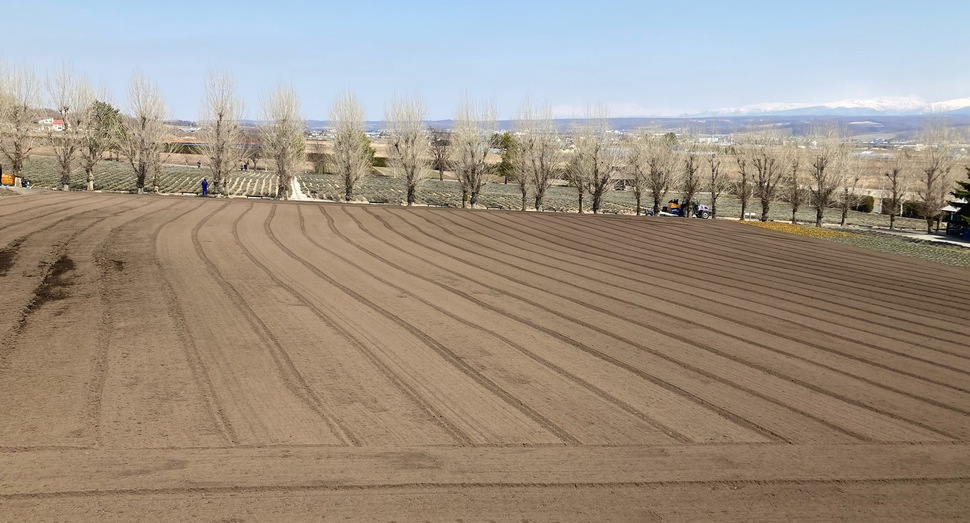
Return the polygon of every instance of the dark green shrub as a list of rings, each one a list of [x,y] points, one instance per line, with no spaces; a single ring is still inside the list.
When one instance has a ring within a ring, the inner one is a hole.
[[[923,211],[923,203],[918,201],[903,201],[903,207],[902,216],[909,218],[916,218],[921,219],[925,218]]]
[[[331,162],[329,154],[317,152],[312,152],[307,154],[307,159],[313,166],[313,172],[316,174],[331,174]]]
[[[873,211],[875,202],[874,197],[870,196],[863,196],[858,199],[857,203],[854,208],[854,210],[859,212],[870,213]]]

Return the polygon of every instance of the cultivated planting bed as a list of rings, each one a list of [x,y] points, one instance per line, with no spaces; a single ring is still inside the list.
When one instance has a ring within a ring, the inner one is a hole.
[[[958,519],[970,514],[970,349],[966,343],[970,300],[960,289],[970,271],[724,221],[215,199],[39,191],[2,199],[0,217],[0,515],[12,521],[261,520],[688,520],[897,519],[915,521]]]

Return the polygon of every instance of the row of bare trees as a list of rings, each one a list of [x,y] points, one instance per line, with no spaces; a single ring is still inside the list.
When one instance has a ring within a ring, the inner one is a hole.
[[[9,67],[0,73],[0,151],[9,163],[14,175],[20,176],[27,161],[38,144],[43,143],[51,148],[59,168],[61,185],[67,191],[73,168],[80,163],[86,174],[87,190],[94,190],[94,169],[109,150],[119,150],[128,160],[136,176],[138,188],[143,188],[149,174],[157,183],[162,145],[167,135],[164,124],[165,108],[154,84],[137,74],[133,77],[129,90],[130,114],[124,116],[108,102],[103,94],[97,96],[88,81],[66,65],[45,79],[38,78],[28,67]],[[37,122],[47,116],[50,122],[38,130]]]
[[[837,207],[843,224],[855,202],[861,172],[872,169],[860,156],[850,154],[845,138],[829,128],[803,140],[772,137],[745,137],[729,147],[698,143],[693,137],[656,132],[621,135],[611,131],[605,108],[589,108],[584,121],[564,137],[548,106],[536,107],[527,99],[514,120],[514,134],[507,133],[502,147],[509,174],[519,185],[522,206],[542,210],[547,189],[559,178],[577,189],[578,208],[602,212],[605,194],[621,182],[631,186],[639,215],[647,203],[657,214],[669,195],[681,196],[689,206],[699,193],[707,193],[713,216],[722,195],[731,192],[741,203],[740,219],[746,219],[751,205],[760,205],[759,219],[767,221],[772,204],[787,202],[794,223],[798,211],[806,206],[815,209],[815,224],[820,227],[826,210]],[[149,185],[156,189],[167,142],[171,137],[165,104],[155,84],[140,74],[133,75],[129,86],[126,113],[122,114],[67,65],[43,80],[28,68],[7,67],[0,75],[0,152],[18,175],[37,144],[43,140],[53,151],[66,190],[75,164],[84,167],[88,190],[93,190],[95,166],[109,150],[119,151],[130,164],[139,192]],[[493,153],[497,128],[496,110],[492,104],[467,100],[458,107],[450,131],[425,127],[426,109],[420,97],[395,97],[385,111],[388,165],[405,183],[407,205],[415,204],[420,183],[436,168],[440,180],[445,170],[452,171],[462,190],[462,206],[478,206],[483,189],[494,173]],[[304,169],[306,157],[305,123],[296,91],[281,85],[262,99],[263,124],[254,132],[242,126],[243,107],[230,74],[213,71],[206,81],[198,141],[211,176],[212,194],[222,194],[227,177],[243,160],[272,159],[278,178],[277,198],[289,198],[295,174]],[[929,230],[952,189],[951,172],[955,165],[948,128],[940,125],[928,128],[921,140],[923,151],[897,151],[883,173],[892,228],[907,194],[917,195]],[[352,93],[336,97],[329,112],[333,128],[332,165],[344,184],[344,199],[351,201],[361,177],[370,171],[374,152],[365,133],[364,107]],[[45,106],[52,109],[63,127],[48,126],[43,134],[37,133],[36,122]]]

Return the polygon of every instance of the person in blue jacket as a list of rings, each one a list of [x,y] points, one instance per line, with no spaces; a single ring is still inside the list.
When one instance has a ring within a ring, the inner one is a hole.
[[[202,183],[201,181],[202,196],[208,196],[208,185],[209,185],[206,179],[207,178],[203,178]]]

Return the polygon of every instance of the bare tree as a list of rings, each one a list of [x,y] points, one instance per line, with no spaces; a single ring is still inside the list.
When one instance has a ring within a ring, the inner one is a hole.
[[[637,134],[626,141],[626,147],[627,153],[626,162],[626,166],[628,173],[632,180],[632,184],[635,200],[635,210],[637,216],[642,215],[642,203],[643,197],[647,190],[649,181],[649,138],[642,134]]]
[[[70,190],[70,179],[75,159],[82,145],[83,133],[87,111],[94,99],[93,93],[87,82],[77,76],[70,66],[65,64],[53,75],[47,78],[46,86],[48,104],[53,107],[62,123],[59,127],[52,125],[46,129],[47,140],[52,149],[60,170],[60,183],[64,191]]]
[[[200,120],[201,125],[199,132],[202,153],[208,160],[208,166],[211,172],[212,195],[221,195],[230,174],[242,160],[246,151],[241,147],[242,135],[241,123],[243,106],[236,94],[235,83],[231,75],[227,73],[210,72],[205,84],[205,99]]]
[[[333,146],[334,150],[333,157],[336,173],[344,178],[344,199],[349,202],[353,200],[356,186],[362,176],[370,172],[372,167],[371,163],[370,144],[365,132],[364,123],[364,109],[355,96],[348,92],[337,97],[332,103],[330,113],[330,119],[334,134]]]
[[[849,209],[857,207],[859,200],[856,189],[860,180],[862,172],[867,170],[868,163],[863,159],[856,156],[848,156],[845,162],[845,171],[842,176],[840,185],[841,195],[839,202],[839,207],[841,212],[840,221],[840,226],[845,227]]]
[[[748,204],[753,194],[751,170],[748,157],[745,150],[741,149],[736,152],[735,157],[735,161],[737,168],[737,176],[734,181],[731,188],[732,193],[739,199],[740,205],[740,220],[744,221],[746,218]]]
[[[719,155],[719,150],[711,153],[707,159],[710,175],[708,179],[708,190],[710,194],[711,206],[711,217],[717,218],[717,202],[721,194],[729,189],[729,183],[728,176],[721,171],[721,167],[722,161]]]
[[[265,134],[263,129],[256,127],[247,127],[242,129],[241,134],[241,138],[243,145],[243,151],[244,161],[248,164],[251,160],[254,171],[258,170],[258,160],[268,156],[265,145]]]
[[[692,203],[695,196],[700,190],[702,183],[702,179],[698,172],[700,170],[701,162],[692,143],[689,143],[682,156],[682,160],[684,168],[681,182],[681,186],[684,196],[684,205],[682,208],[682,217],[691,217],[693,207]]]
[[[428,127],[429,143],[432,160],[432,167],[438,171],[439,177],[439,181],[443,181],[443,172],[447,168],[450,156],[449,150],[451,143],[451,131],[430,126]]]
[[[415,203],[416,192],[422,180],[426,177],[428,169],[427,160],[429,145],[427,133],[422,123],[426,115],[424,102],[418,98],[395,98],[385,113],[388,135],[388,161],[394,175],[404,179],[406,186],[406,202],[409,207]]]
[[[647,138],[647,187],[653,202],[653,211],[654,215],[660,212],[662,203],[676,178],[674,174],[676,156],[673,149],[671,135],[655,135]]]
[[[755,170],[755,196],[760,200],[761,208],[760,222],[767,222],[771,204],[775,197],[784,169],[771,152],[767,143],[761,143],[752,156],[751,163]]]
[[[527,102],[520,112],[518,122],[520,134],[517,138],[518,160],[521,170],[519,183],[524,183],[523,191],[523,210],[525,210],[525,196],[527,190],[531,190],[534,197],[534,208],[538,211],[542,210],[546,191],[556,177],[563,159],[558,126],[553,122],[551,108],[546,106],[536,110]]]
[[[908,170],[911,159],[909,153],[905,150],[900,150],[895,152],[894,156],[887,169],[884,173],[884,188],[890,197],[884,200],[883,204],[889,206],[890,230],[894,230],[896,217],[901,214],[904,196],[909,189],[910,176]]]
[[[121,147],[131,166],[136,177],[136,186],[139,193],[143,192],[147,177],[152,174],[152,184],[154,192],[158,190],[158,179],[161,167],[161,154],[166,133],[164,122],[166,114],[165,105],[154,83],[139,73],[134,73],[129,85],[128,96],[129,115],[126,120],[121,142]]]
[[[466,99],[459,108],[454,119],[454,127],[452,131],[451,154],[451,162],[462,189],[462,208],[470,205],[473,209],[477,204],[480,193],[487,182],[491,170],[486,160],[491,144],[491,138],[497,128],[495,107],[487,102],[477,109],[471,101]]]
[[[577,182],[584,183],[591,197],[591,206],[593,214],[600,213],[604,194],[613,188],[614,182],[613,176],[619,168],[620,150],[609,131],[608,112],[604,105],[587,110],[586,121],[574,131],[575,151],[575,161],[572,167],[576,172],[575,177]]]
[[[32,130],[38,111],[38,103],[40,96],[40,84],[32,69],[25,67],[12,67],[0,72],[0,150],[10,163],[12,175],[21,176],[22,171],[35,145],[35,139]]]
[[[531,185],[528,166],[526,160],[523,141],[529,141],[527,136],[516,136],[508,131],[494,137],[500,145],[499,149],[502,151],[502,160],[496,169],[496,174],[503,175],[507,184],[510,175],[516,182],[520,193],[520,210],[526,212]],[[519,127],[522,122],[516,121],[515,125]]]
[[[294,176],[302,167],[305,159],[306,146],[304,131],[306,126],[302,115],[299,99],[293,87],[277,86],[263,102],[263,112],[266,123],[262,130],[262,136],[259,142],[265,148],[265,152],[274,162],[277,173],[278,185],[276,198],[284,200],[289,198]]]
[[[789,203],[791,210],[791,223],[797,223],[797,212],[806,201],[806,193],[802,186],[803,180],[801,175],[802,165],[802,154],[798,142],[790,141],[785,146],[781,155],[780,167],[783,172],[779,190],[781,199]]]
[[[954,162],[951,153],[952,144],[949,130],[945,122],[933,122],[924,129],[920,136],[920,141],[924,147],[918,158],[921,174],[917,192],[927,225],[927,233],[931,233],[934,223],[941,214],[941,209],[944,204],[952,182],[949,178]]]
[[[94,168],[102,159],[104,153],[118,147],[123,129],[124,121],[119,110],[108,103],[100,100],[95,100],[87,107],[82,132],[80,154],[83,167],[86,174],[86,190],[93,191],[95,179]]]
[[[833,196],[842,182],[846,152],[845,144],[840,134],[834,130],[823,130],[814,135],[808,154],[810,186],[809,190],[811,205],[816,211],[816,227],[821,227],[825,209],[833,203]]]

